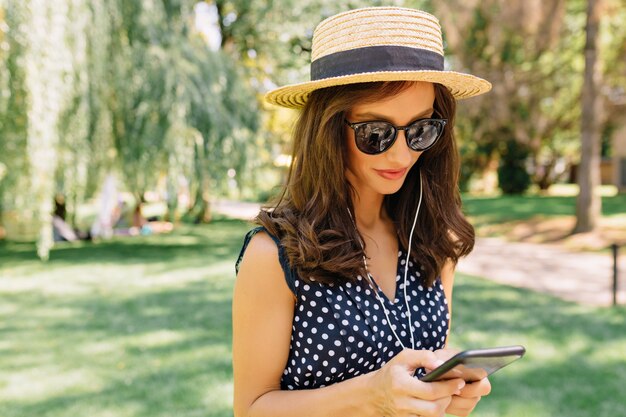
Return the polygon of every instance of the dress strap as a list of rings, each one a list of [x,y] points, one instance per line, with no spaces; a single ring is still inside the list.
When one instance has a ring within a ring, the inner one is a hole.
[[[245,236],[243,245],[235,265],[236,274],[238,272],[243,256],[251,239],[259,232],[265,232],[275,243],[277,245],[279,262],[284,272],[286,283],[293,294],[296,295],[296,273],[290,266],[284,248],[280,243],[280,239],[270,233],[262,226],[258,226],[249,231]]]

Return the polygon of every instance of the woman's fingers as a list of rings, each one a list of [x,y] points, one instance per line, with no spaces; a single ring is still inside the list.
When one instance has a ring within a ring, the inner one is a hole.
[[[413,378],[410,388],[410,394],[415,398],[419,398],[429,400],[434,400],[446,397],[452,397],[450,396],[460,393],[466,383],[461,379],[453,379],[441,381],[429,382],[423,382]]]
[[[407,416],[416,415],[426,417],[442,417],[450,403],[454,394],[459,393],[465,382],[460,379],[432,382],[423,382],[413,376],[417,367],[437,367],[440,362],[432,352],[427,350],[419,351],[406,349],[397,355],[380,369],[375,372],[371,381],[372,402],[381,415],[390,416]]]
[[[428,368],[435,368],[443,363],[432,351],[426,350],[420,350],[404,349],[389,362],[389,364],[402,364],[412,375],[416,369],[421,367]]]
[[[451,400],[445,411],[445,413],[457,416],[464,417],[468,416],[474,409],[479,401],[480,401],[481,397],[466,398],[458,396],[454,396]]]
[[[483,378],[483,379],[471,383],[467,383],[459,395],[460,396],[466,398],[480,397],[488,395],[491,391],[491,386],[490,382],[488,378]]]
[[[412,398],[408,398],[398,404],[398,408],[402,415],[410,416],[415,415],[421,417],[444,417],[446,412],[451,402],[451,397],[446,397],[438,400],[430,401]]]
[[[464,388],[460,390],[460,393],[452,397],[452,399],[446,411],[446,413],[457,416],[465,417],[471,413],[481,398],[481,397],[489,394],[491,390],[491,386],[487,377],[482,380],[467,384]]]

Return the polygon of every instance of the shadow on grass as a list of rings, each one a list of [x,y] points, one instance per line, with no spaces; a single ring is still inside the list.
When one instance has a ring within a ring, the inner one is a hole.
[[[57,248],[51,261],[42,269],[41,262],[17,258],[21,247],[0,248],[3,257],[13,266],[27,265],[40,271],[36,278],[44,277],[48,269],[57,271],[60,285],[67,283],[83,286],[84,291],[47,293],[39,287],[17,293],[0,294],[0,341],[11,341],[0,345],[0,394],[4,375],[14,372],[24,381],[23,386],[11,387],[12,397],[1,398],[0,413],[1,417],[34,416],[59,417],[78,415],[101,416],[231,416],[231,300],[235,259],[248,226],[240,222],[219,221],[212,225],[182,228],[170,235],[142,237],[78,247]],[[475,414],[484,417],[621,415],[624,408],[622,392],[626,382],[626,309],[597,309],[579,306],[526,290],[507,287],[459,274],[456,279],[452,343],[468,348],[504,344],[523,344],[529,349],[526,358],[493,376],[493,394],[481,402]],[[149,265],[141,275],[98,283],[65,275],[68,267],[77,264],[87,276],[104,260],[121,268],[111,270],[123,276],[132,263]],[[68,372],[84,372],[84,379],[59,389],[54,385]],[[172,269],[171,280],[163,281],[152,273]],[[196,268],[199,278],[184,280],[189,265]],[[31,390],[32,383],[43,384],[43,391]]]
[[[575,215],[576,197],[566,196],[547,196],[531,195],[487,197],[476,197],[469,195],[463,195],[463,202],[464,212],[478,221],[478,225],[493,223],[500,223],[509,221],[529,219],[535,216],[564,216]],[[626,214],[626,193],[614,196],[602,198],[602,210],[604,215]]]
[[[587,337],[589,341],[612,340],[626,340],[626,307],[612,308],[598,308],[584,307],[526,289],[496,285],[490,282],[474,278],[466,279],[466,275],[460,274],[455,289],[455,315],[457,332],[462,332],[464,326],[470,326],[474,332],[507,332],[523,334],[541,340],[549,340],[556,344],[566,343],[574,336]]]
[[[11,341],[0,346],[0,367],[7,379],[0,378],[0,415],[4,417],[89,415],[142,416],[232,416],[229,400],[232,388],[231,347],[231,301],[235,259],[249,225],[237,221],[220,221],[210,225],[183,228],[170,235],[129,238],[78,247],[55,248],[51,261],[45,264],[27,258],[35,253],[21,244],[3,245],[1,262],[8,259],[10,273],[12,268],[32,265],[34,282],[46,277],[46,271],[55,271],[59,285],[71,284],[80,288],[78,292],[48,292],[40,286],[14,294],[0,294],[0,326],[0,341]],[[124,274],[126,266],[137,263],[143,272],[125,279],[105,280],[99,275],[90,276],[90,270],[108,262],[113,273]],[[64,387],[54,386],[67,375],[86,380],[62,383]],[[172,272],[164,282],[157,275],[171,268]],[[198,278],[184,279],[189,267]],[[2,393],[7,392],[33,392],[27,395]],[[74,264],[85,268],[67,270]],[[22,379],[24,386],[13,386]],[[31,388],[32,383],[44,388]],[[144,264],[158,267],[142,268]],[[223,273],[225,265],[232,267]]]
[[[527,290],[497,285],[490,282],[459,274],[456,280],[454,314],[452,337],[455,343],[468,347],[521,344],[526,346],[527,354],[521,361],[492,376],[493,394],[479,404],[480,416],[571,416],[575,417],[607,415],[621,415],[626,407],[626,402],[623,398],[623,387],[626,383],[626,307],[614,308],[598,308],[584,307]]]
[[[19,319],[0,329],[0,340],[29,339],[42,342],[40,346],[25,346],[25,350],[3,352],[5,361],[20,364],[13,370],[34,369],[50,366],[50,353],[54,358],[54,367],[66,370],[87,370],[105,381],[104,386],[95,392],[75,393],[75,389],[34,401],[4,401],[0,409],[2,416],[70,416],[73,409],[82,410],[74,415],[84,415],[88,409],[99,410],[88,415],[97,415],[107,410],[114,415],[125,415],[124,409],[130,407],[134,416],[204,415],[226,416],[231,414],[227,400],[207,405],[207,392],[220,389],[231,384],[230,342],[231,338],[231,287],[217,284],[211,278],[204,281],[187,284],[182,288],[135,294],[123,299],[92,296],[45,299],[45,309],[52,311],[72,311],[71,317],[51,317],[42,320],[37,310],[40,299],[34,297],[25,305]],[[113,348],[108,354],[90,353],[91,347],[102,343]],[[159,335],[165,332],[179,336],[171,340],[159,341]],[[41,327],[36,328],[24,324],[38,321]],[[52,353],[45,350],[52,345]]]

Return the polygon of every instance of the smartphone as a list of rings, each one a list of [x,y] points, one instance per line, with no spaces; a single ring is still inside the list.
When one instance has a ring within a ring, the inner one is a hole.
[[[422,377],[420,381],[429,382],[457,378],[461,378],[468,382],[473,382],[484,378],[507,365],[521,358],[525,352],[525,347],[519,346],[512,346],[467,350],[457,354],[438,367]]]

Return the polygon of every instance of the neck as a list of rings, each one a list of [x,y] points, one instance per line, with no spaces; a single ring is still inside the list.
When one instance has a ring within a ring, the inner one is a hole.
[[[353,193],[353,200],[355,221],[359,229],[366,230],[370,230],[375,228],[388,220],[387,215],[383,206],[384,195],[370,191],[361,190],[357,193]]]

